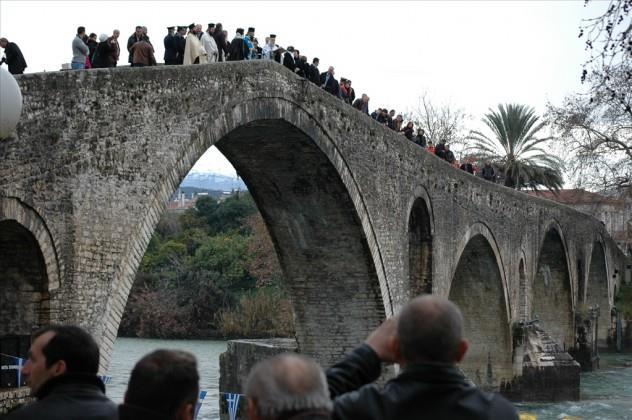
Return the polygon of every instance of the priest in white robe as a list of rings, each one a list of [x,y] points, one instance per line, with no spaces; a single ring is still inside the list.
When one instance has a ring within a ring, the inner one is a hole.
[[[183,65],[192,64],[203,64],[208,62],[208,58],[207,53],[203,45],[198,36],[202,31],[202,26],[198,24],[194,28],[188,35],[186,39],[184,58]]]

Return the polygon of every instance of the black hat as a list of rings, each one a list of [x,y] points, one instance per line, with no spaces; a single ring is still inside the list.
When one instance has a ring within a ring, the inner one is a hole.
[[[294,47],[292,46],[288,46],[286,49],[287,51],[292,52],[294,51]]]
[[[177,31],[185,30],[187,27],[185,26],[177,26]]]
[[[166,28],[169,30],[174,30],[175,28],[175,26],[170,26]]]
[[[270,33],[269,38],[276,38],[276,35],[275,34],[271,34]]]
[[[215,27],[215,23],[209,23],[208,26],[208,28],[213,28]]]
[[[193,23],[188,26],[189,30],[191,30],[196,26],[195,23]]]
[[[248,30],[248,32],[255,32],[255,28],[253,27],[249,27]]]
[[[236,31],[236,32],[241,34],[242,36],[244,33],[244,29],[242,28],[238,28]]]

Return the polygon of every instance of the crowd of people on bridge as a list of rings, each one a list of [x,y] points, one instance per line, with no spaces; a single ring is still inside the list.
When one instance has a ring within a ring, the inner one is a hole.
[[[482,419],[509,420],[518,418],[515,408],[499,394],[485,392],[470,383],[457,366],[468,350],[468,342],[463,335],[463,317],[458,307],[446,299],[433,295],[425,295],[408,302],[397,317],[388,319],[368,336],[365,342],[342,358],[338,363],[325,371],[312,359],[295,353],[283,354],[264,360],[252,368],[244,387],[248,418],[255,420],[395,419],[400,420],[426,418],[436,420]],[[199,375],[196,358],[188,352],[163,349],[154,351],[141,358],[132,369],[122,405],[117,405],[106,396],[104,382],[97,376],[101,351],[92,336],[80,327],[69,325],[58,325],[43,328],[33,334],[28,359],[22,370],[34,401],[9,413],[6,420],[117,420],[194,420],[199,390]],[[402,371],[382,387],[374,385],[382,373],[382,364],[398,363]]]
[[[489,161],[479,170],[473,158],[467,156],[459,162],[445,139],[435,139],[436,143],[427,138],[423,128],[416,127],[413,121],[404,122],[404,116],[393,109],[381,108],[369,112],[369,96],[365,93],[357,97],[350,78],[342,77],[337,81],[334,67],[330,66],[322,73],[319,68],[320,60],[315,56],[309,64],[308,57],[293,46],[282,47],[277,42],[277,36],[273,34],[266,35],[264,44],[260,44],[256,36],[254,27],[237,28],[232,39],[221,23],[209,23],[205,30],[201,24],[193,23],[187,26],[169,26],[164,40],[164,65],[190,65],[229,61],[258,60],[271,60],[280,64],[361,112],[371,116],[374,120],[398,133],[449,164],[495,183],[496,173]],[[72,42],[71,69],[83,69],[116,67],[121,53],[119,42],[120,31],[116,29],[109,35],[104,33],[97,37],[96,33],[87,34],[85,27],[79,26]],[[137,26],[127,40],[128,64],[133,67],[157,66],[154,48],[145,26]],[[7,63],[12,74],[22,74],[27,66],[19,47],[5,38],[0,38],[0,47],[4,48],[6,56],[2,61]]]

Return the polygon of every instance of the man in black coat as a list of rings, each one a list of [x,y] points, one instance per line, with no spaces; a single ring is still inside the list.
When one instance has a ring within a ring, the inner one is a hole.
[[[178,26],[177,31],[174,35],[174,43],[176,50],[176,59],[175,64],[181,65],[183,64],[186,45],[186,34],[187,26]]]
[[[175,34],[175,26],[167,27],[168,33],[164,40],[164,45],[165,49],[164,58],[165,65],[173,65],[178,64],[178,46],[177,42],[178,40]]]
[[[309,67],[309,80],[313,83],[319,86],[320,86],[320,73],[318,68],[319,62],[319,58],[315,57]]]
[[[417,135],[414,139],[414,142],[420,146],[424,148],[427,146],[427,140],[425,135],[425,131],[423,129],[419,128],[417,131]]]
[[[228,61],[240,61],[245,59],[249,55],[250,51],[247,45],[244,40],[244,28],[237,28],[235,36],[230,43],[228,55]]]
[[[425,295],[417,298],[406,305],[396,321],[392,318],[387,320],[370,335],[365,343],[327,371],[327,378],[331,396],[334,402],[333,418],[341,420],[352,419],[391,419],[406,420],[411,419],[453,420],[470,419],[503,420],[517,420],[518,416],[514,406],[498,394],[487,393],[472,385],[455,365],[464,358],[469,343],[462,336],[463,318],[458,307],[446,299],[433,295]],[[397,362],[402,368],[401,373],[380,389],[372,383],[381,375],[381,362],[388,363]]]
[[[46,327],[34,333],[29,353],[29,358],[21,370],[31,390],[31,395],[38,400],[11,413],[5,420],[60,420],[118,420],[117,406],[105,396],[105,385],[97,375],[99,364],[99,347],[91,336],[80,327],[63,325]]]
[[[294,47],[289,45],[287,49],[284,53],[283,51],[282,62],[283,66],[284,66],[293,72],[295,71],[296,67],[296,63],[294,57]]]
[[[436,145],[435,150],[435,155],[442,159],[445,159],[446,154],[445,151],[445,140],[440,140],[438,144]]]
[[[334,67],[330,66],[327,72],[325,72],[320,75],[321,87],[326,91],[337,97],[338,97],[339,93],[339,85],[338,81],[334,77]]]
[[[0,65],[6,62],[9,72],[14,75],[23,73],[27,65],[19,47],[14,43],[9,41],[5,38],[0,38],[0,46],[5,50],[5,54],[6,58],[4,58],[0,61]]]
[[[129,64],[133,67],[133,54],[131,49],[134,44],[143,40],[148,41],[149,39],[145,36],[144,30],[142,26],[136,26],[135,31],[128,39],[127,45],[127,49],[129,53],[128,60]]]
[[[217,23],[215,27],[215,32],[214,30],[213,36],[216,42],[218,49],[218,61],[220,62],[225,61],[229,51],[226,39],[223,28],[222,23]]]

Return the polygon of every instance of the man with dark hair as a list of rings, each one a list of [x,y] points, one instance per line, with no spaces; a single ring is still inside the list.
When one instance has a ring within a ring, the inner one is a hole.
[[[414,299],[404,307],[398,319],[388,319],[369,336],[364,344],[349,354],[345,359],[328,370],[327,374],[330,392],[334,402],[333,419],[422,419],[445,420],[474,419],[507,420],[518,419],[515,408],[499,394],[489,394],[472,385],[455,365],[463,359],[468,348],[468,342],[463,336],[463,317],[458,307],[446,299],[433,295],[426,295]],[[382,363],[399,363],[403,371],[381,389],[371,383],[380,376]]]
[[[320,86],[320,72],[318,68],[319,62],[319,58],[315,57],[314,59],[313,57],[312,63],[309,67],[309,80],[313,83],[319,86]]]
[[[144,38],[146,38],[144,31],[143,26],[136,26],[135,31],[128,39],[127,45],[127,49],[129,53],[128,60],[129,64],[133,67],[133,57],[132,46],[136,43],[144,40],[148,41],[149,40]]]
[[[178,56],[177,39],[175,35],[175,26],[167,27],[168,33],[165,37],[163,42],[165,50],[164,57],[164,61],[165,65],[174,65],[178,63]]]
[[[73,56],[71,62],[71,69],[85,69],[86,62],[86,58],[89,53],[89,48],[84,41],[83,38],[85,35],[85,27],[79,26],[77,29],[77,33],[75,37],[72,42],[72,48]]]
[[[250,53],[250,51],[244,40],[244,29],[239,27],[236,31],[235,37],[230,42],[227,61],[240,61],[245,59]]]
[[[24,420],[28,419],[47,420],[112,420],[118,419],[116,405],[105,396],[105,386],[97,376],[99,364],[99,347],[91,336],[80,327],[65,325],[45,327],[34,334],[27,362],[21,370],[31,390],[31,394],[37,401],[11,413],[6,420]]]
[[[20,49],[15,43],[9,42],[7,38],[0,38],[0,47],[5,50],[5,55],[0,62],[0,64],[7,62],[9,72],[14,75],[23,73],[27,65]]]
[[[199,376],[195,357],[187,352],[176,350],[167,350],[161,349],[144,356],[135,366],[132,371],[123,404],[119,406],[119,420],[193,420],[199,391]]]
[[[294,419],[311,420],[325,420],[330,419],[332,404],[330,400],[325,376],[321,368],[312,360],[297,354],[288,353],[276,356],[258,363],[250,373],[245,386],[245,392],[248,402],[248,419],[253,420],[290,420]]]

